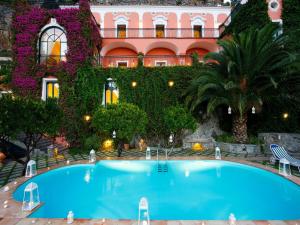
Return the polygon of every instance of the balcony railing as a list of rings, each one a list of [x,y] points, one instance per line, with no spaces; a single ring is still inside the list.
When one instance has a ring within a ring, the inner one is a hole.
[[[192,59],[191,55],[146,55],[141,58],[142,61],[144,66],[148,67],[163,66],[188,66],[192,64]],[[137,56],[129,56],[123,55],[125,56],[104,56],[100,57],[100,63],[98,63],[104,67],[136,67],[138,64],[139,57]],[[203,57],[199,57],[200,62],[201,61]]]
[[[217,28],[204,28],[200,31],[189,28],[166,28],[162,31],[163,30],[156,30],[156,28],[128,28],[125,30],[120,31],[116,28],[102,28],[101,30],[100,28],[102,38],[186,38],[194,38],[198,39],[207,38],[218,38],[219,36],[219,29]]]

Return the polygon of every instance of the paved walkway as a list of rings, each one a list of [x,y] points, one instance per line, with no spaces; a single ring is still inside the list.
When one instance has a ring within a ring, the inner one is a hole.
[[[73,155],[66,151],[61,155],[64,157],[54,158],[48,158],[48,155],[40,156],[36,155],[32,157],[37,163],[37,168],[41,169],[54,166],[54,165],[66,163],[67,160],[71,161],[88,160],[88,153],[82,153]],[[13,161],[10,161],[0,164],[0,187],[1,187],[17,178],[22,176],[23,165]],[[233,158],[242,159],[253,162],[258,162],[265,165],[274,166],[269,163],[270,154],[241,154],[225,152],[222,152],[222,159]],[[170,157],[195,156],[200,158],[208,156],[213,157],[214,155],[214,150],[195,151],[188,149],[186,150],[174,151],[170,153]],[[134,150],[127,150],[123,151],[121,159],[137,158],[141,158],[145,157],[145,151],[133,149]],[[101,159],[106,159],[113,158],[117,157],[117,151],[116,150],[112,151],[99,151],[95,154]],[[159,152],[159,158],[164,159],[165,155],[165,151],[161,150]],[[156,150],[152,150],[152,158],[157,159]],[[298,172],[293,169],[293,175],[300,176]]]

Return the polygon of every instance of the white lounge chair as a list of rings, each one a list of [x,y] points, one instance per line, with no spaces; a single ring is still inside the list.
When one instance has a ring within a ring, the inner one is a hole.
[[[284,158],[288,160],[290,164],[291,165],[297,167],[300,173],[300,160],[293,157],[288,154],[284,147],[280,146],[276,144],[271,144],[270,147],[270,149],[275,159],[275,160],[279,160]]]

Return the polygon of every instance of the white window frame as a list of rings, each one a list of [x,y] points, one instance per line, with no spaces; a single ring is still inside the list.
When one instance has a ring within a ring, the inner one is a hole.
[[[125,25],[126,27],[126,39],[128,36],[128,28],[129,20],[126,16],[120,15],[121,16],[117,16],[114,20],[115,20],[115,37],[118,38],[118,25]]]
[[[165,16],[159,15],[157,17],[156,15],[153,19],[154,34],[154,38],[156,38],[156,26],[159,25],[164,26],[164,37],[165,37],[169,36],[167,34],[167,26],[168,20]]]
[[[106,106],[105,102],[106,100],[106,92],[105,85],[106,87],[106,82],[112,81],[115,82],[116,86],[116,90],[118,93],[118,100],[120,99],[119,94],[120,94],[119,89],[116,83],[112,78],[108,78],[103,86],[102,98],[102,102],[101,104],[102,106]]]
[[[44,101],[48,100],[47,99],[47,83],[52,82],[57,82],[58,84],[58,79],[56,78],[43,78],[42,85],[42,95],[41,99]]]
[[[280,7],[280,2],[277,0],[270,0],[268,4],[269,11],[270,10],[274,12],[278,11]],[[276,8],[272,8],[271,5],[273,3],[277,3],[277,7]]]
[[[65,59],[68,52],[68,44],[67,33],[65,29],[65,28],[58,24],[57,20],[55,19],[57,18],[51,18],[49,23],[43,27],[42,28],[39,33],[38,35],[39,39],[40,40],[41,36],[45,30],[46,30],[51,27],[55,27],[59,28],[63,31],[66,36],[67,42],[66,41],[67,45],[67,51],[65,53],[65,57],[64,55]],[[38,52],[40,52],[40,41],[38,41],[37,42],[36,47],[37,45]],[[37,59],[38,63],[40,59]]]
[[[191,19],[192,37],[194,37],[194,26],[200,26],[202,27],[201,34],[202,38],[205,37],[205,19],[203,19],[203,18],[199,16],[196,16]]]
[[[165,63],[165,66],[168,66],[168,61],[166,60],[155,60],[155,67],[162,67],[157,65],[159,63]]]
[[[119,60],[121,61],[116,61],[116,67],[119,67],[119,63],[126,63],[126,67],[128,68],[128,64],[129,64],[128,60]]]

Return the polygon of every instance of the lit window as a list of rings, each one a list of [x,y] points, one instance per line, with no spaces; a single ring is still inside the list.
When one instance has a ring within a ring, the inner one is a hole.
[[[60,28],[58,27],[49,27],[49,28],[42,32],[41,37],[40,35],[39,50],[39,57],[40,63],[44,63],[49,64],[57,63],[61,61],[66,61],[67,43],[66,35],[64,31]]]
[[[126,61],[119,61],[118,63],[117,61],[117,66],[121,68],[127,68],[128,66],[128,62]]]
[[[202,36],[202,26],[198,25],[195,25],[193,28],[194,34],[194,38],[201,38]]]
[[[126,38],[126,25],[117,25],[117,37],[120,38]]]
[[[46,84],[46,98],[58,98],[59,96],[59,85],[57,81],[48,81]]]
[[[156,38],[164,38],[165,36],[165,29],[164,25],[156,25]]]
[[[119,96],[119,92],[115,82],[110,78],[109,78],[106,83],[105,86],[105,105],[109,104],[113,104],[118,103]]]
[[[155,64],[156,67],[163,67],[167,65],[167,62],[165,61],[156,61]]]

